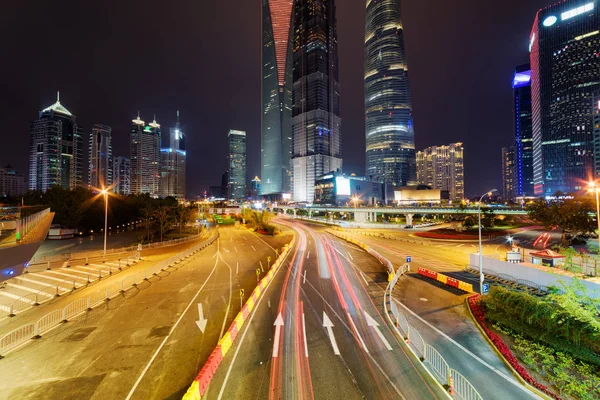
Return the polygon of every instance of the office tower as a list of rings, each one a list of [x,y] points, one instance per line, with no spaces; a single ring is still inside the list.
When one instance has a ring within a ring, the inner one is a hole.
[[[261,179],[257,176],[251,181],[251,191],[250,195],[253,201],[254,200],[259,200],[261,195],[262,187],[262,183]]]
[[[439,189],[443,191],[448,191],[450,200],[459,201],[464,198],[464,151],[462,143],[453,143],[446,146],[432,146],[416,153],[417,177],[418,183],[432,187],[434,189]]]
[[[526,64],[517,67],[515,70],[512,85],[514,93],[514,124],[515,136],[514,153],[515,157],[514,161],[513,194],[516,197],[530,197],[534,196],[533,183],[533,150],[532,125],[531,73],[530,65]]]
[[[24,194],[25,190],[25,183],[23,175],[16,172],[14,168],[10,164],[5,167],[0,169],[0,196],[20,196]]]
[[[228,199],[233,200],[244,200],[246,197],[246,132],[244,131],[230,130],[228,134],[228,146],[229,150],[228,159],[228,169],[227,173],[228,179]]]
[[[295,0],[293,12],[293,27],[294,31],[293,52],[292,140],[293,200],[300,202],[310,202],[314,200],[316,179],[328,172],[342,169],[341,147],[341,120],[340,115],[337,36],[334,0]]]
[[[515,187],[514,182],[516,174],[515,173],[515,147],[502,147],[502,197],[503,201],[508,202],[513,201],[515,196]]]
[[[131,195],[131,166],[130,159],[125,157],[116,157],[114,161],[114,193],[122,195]]]
[[[594,105],[593,119],[594,137],[594,154],[595,156],[594,161],[595,165],[594,172],[594,179],[596,180],[600,178],[600,90],[595,94],[593,103]]]
[[[160,197],[160,157],[161,135],[160,125],[157,123],[155,117],[153,122],[147,125],[140,117],[138,112],[138,117],[132,121],[132,127],[130,135],[130,155],[131,173],[130,177],[132,194],[148,194],[154,198]]]
[[[179,110],[177,110],[177,119],[175,127],[170,128],[169,148],[161,148],[161,185],[162,197],[172,196],[179,200],[185,199],[186,193],[186,155],[184,134],[181,129],[179,115]]]
[[[44,192],[57,185],[67,189],[73,189],[82,184],[83,152],[83,129],[77,125],[75,116],[64,107],[60,102],[59,94],[57,94],[57,102],[39,112],[39,118],[31,123],[30,136],[30,157],[29,190],[40,190]]]
[[[597,1],[585,0],[567,0],[540,10],[536,16],[530,37],[530,55],[532,84],[534,195],[551,195],[558,191],[565,193],[574,193],[586,187],[586,182],[592,177],[594,159],[592,125],[593,103],[593,93],[600,89],[600,58],[597,53],[600,46],[600,14]]]
[[[92,129],[92,132],[89,139],[89,159],[88,182],[92,188],[101,189],[109,187],[113,181],[113,163],[111,137],[111,128],[107,126],[99,124],[95,124]]]
[[[416,180],[416,167],[412,107],[408,75],[408,70],[404,47],[403,28],[400,9],[400,0],[384,0],[374,1],[368,0],[366,11],[365,50],[365,69],[364,73],[366,138],[366,175],[379,182],[400,186],[414,184]]]
[[[291,128],[292,106],[292,45],[291,36],[292,8],[293,0],[262,0],[262,18],[263,22],[262,37],[262,98],[261,143],[261,174],[263,178],[263,194],[289,193],[291,189]]]

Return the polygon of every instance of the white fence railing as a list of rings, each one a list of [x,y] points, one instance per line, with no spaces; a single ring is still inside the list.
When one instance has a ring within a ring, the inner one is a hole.
[[[4,356],[7,352],[27,342],[31,339],[39,337],[60,324],[67,321],[125,291],[147,280],[175,264],[179,263],[213,243],[219,236],[217,231],[214,236],[201,243],[170,258],[125,278],[119,282],[104,289],[96,291],[84,298],[80,298],[60,309],[54,310],[45,315],[36,322],[24,325],[0,337],[0,357]]]
[[[50,207],[39,212],[26,217],[22,218],[18,221],[17,228],[17,239],[20,240],[24,239],[27,234],[32,231],[43,218],[50,213]]]

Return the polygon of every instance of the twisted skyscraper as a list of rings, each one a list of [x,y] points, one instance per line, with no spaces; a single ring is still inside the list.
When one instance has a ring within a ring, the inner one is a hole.
[[[366,0],[365,71],[364,81],[365,87],[366,149],[366,175],[375,180],[399,186],[403,186],[416,183],[416,163],[411,101],[400,8],[400,0]]]

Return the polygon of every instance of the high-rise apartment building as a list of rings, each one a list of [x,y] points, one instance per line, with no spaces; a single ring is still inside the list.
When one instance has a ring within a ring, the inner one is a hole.
[[[57,185],[67,189],[73,189],[82,184],[83,158],[83,129],[77,125],[75,116],[64,107],[60,102],[59,94],[57,94],[57,102],[39,112],[39,118],[31,123],[30,134],[30,154],[29,189],[45,191]]]
[[[427,185],[435,189],[439,189],[443,191],[448,191],[450,200],[459,201],[464,198],[464,151],[462,143],[453,143],[446,146],[432,146],[416,153],[417,175],[417,180],[419,184]]]
[[[600,90],[594,95],[593,129],[594,127],[594,151],[595,157],[594,161],[595,165],[594,172],[594,179],[597,180],[600,178]]]
[[[179,110],[177,110],[177,119],[175,127],[170,128],[169,144],[169,148],[161,148],[161,185],[162,197],[171,196],[179,200],[185,199],[186,195],[186,155],[184,134],[181,129],[179,117]]]
[[[506,202],[513,201],[515,197],[515,147],[502,147],[502,199]]]
[[[583,189],[593,173],[594,156],[592,127],[593,93],[600,90],[600,58],[598,54],[600,46],[600,13],[598,0],[566,0],[538,11],[535,19],[530,37],[530,55],[532,83],[534,195],[551,195],[558,191],[572,193]]]
[[[246,131],[230,130],[228,134],[228,146],[229,150],[228,159],[228,169],[227,173],[228,179],[228,198],[232,200],[242,200],[246,198]]]
[[[292,108],[292,136],[293,200],[301,202],[313,202],[315,194],[315,183],[317,178],[331,171],[342,170],[341,147],[341,127],[339,91],[338,53],[335,0],[295,0],[293,12],[293,85]]]
[[[113,162],[111,138],[111,128],[105,125],[95,124],[92,129],[92,132],[89,139],[89,158],[88,181],[89,185],[93,188],[101,189],[109,187],[113,181]]]
[[[161,129],[155,118],[153,122],[147,125],[140,118],[138,112],[138,117],[132,121],[132,126],[130,134],[130,155],[131,173],[130,178],[132,194],[148,194],[154,198],[160,197],[160,167]]]
[[[364,74],[365,96],[366,144],[366,175],[379,182],[400,186],[414,184],[416,180],[415,150],[412,111],[407,62],[405,54],[403,31],[400,7],[400,0],[384,0],[372,1],[368,0],[366,11],[365,50],[365,70]]]
[[[131,195],[131,166],[130,159],[125,157],[116,157],[114,161],[114,193],[122,195]]]
[[[0,196],[20,196],[24,194],[25,190],[25,183],[23,175],[16,172],[12,166],[8,165],[5,167],[0,169]]]
[[[291,33],[293,0],[262,0],[262,89],[261,174],[263,178],[263,194],[289,193],[291,189],[291,129],[292,107],[292,46]]]
[[[251,181],[251,185],[250,196],[252,200],[259,200],[261,195],[262,187],[262,183],[261,179],[257,176]]]
[[[514,93],[514,130],[515,134],[514,153],[514,167],[513,188],[515,197],[530,197],[534,196],[533,171],[533,149],[532,126],[531,72],[529,64],[516,67],[512,85]]]

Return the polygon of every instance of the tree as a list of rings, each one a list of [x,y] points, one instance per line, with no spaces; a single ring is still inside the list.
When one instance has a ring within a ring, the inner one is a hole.
[[[193,219],[193,212],[196,211],[189,207],[181,206],[183,205],[178,205],[175,209],[175,214],[177,221],[179,229],[179,234],[181,234],[184,226]]]
[[[559,227],[565,233],[582,233],[592,232],[595,228],[595,224],[593,219],[590,214],[595,211],[595,205],[589,198],[583,197],[581,198],[572,198],[568,199],[547,201],[541,198],[528,205],[527,209],[529,217],[536,222],[544,226],[545,229],[552,229]]]
[[[173,220],[172,212],[172,208],[164,206],[160,206],[152,212],[152,216],[160,234],[160,241],[163,242],[164,233],[172,226]]]

